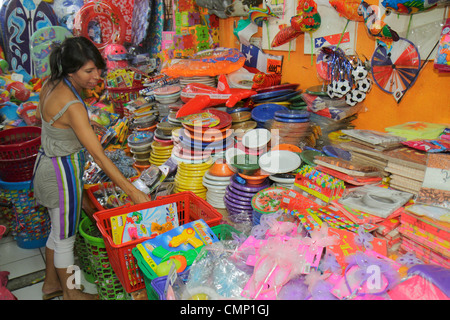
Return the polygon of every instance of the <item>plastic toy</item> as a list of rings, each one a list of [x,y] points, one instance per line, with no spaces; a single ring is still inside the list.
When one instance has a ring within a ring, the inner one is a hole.
[[[225,75],[220,75],[217,88],[212,87],[201,83],[192,83],[187,85],[182,91],[180,97],[185,104],[178,110],[176,116],[177,118],[186,116],[194,113],[206,108],[224,103],[229,108],[233,107],[238,102],[255,94],[257,92],[249,89],[229,88]]]
[[[172,238],[172,240],[170,240],[168,245],[171,247],[177,247],[181,245],[182,244],[187,243],[191,244],[194,248],[197,248],[203,245],[203,243],[200,239],[196,238],[196,233],[193,228],[189,228],[184,230],[183,230],[181,234]]]
[[[19,81],[15,81],[10,83],[6,86],[6,89],[10,92],[11,96],[15,98],[20,101],[24,102],[28,100],[30,98],[31,92],[28,88],[25,87],[24,83],[23,83]]]
[[[125,68],[129,66],[129,62],[128,61],[131,57],[128,53],[126,48],[122,45],[113,43],[106,46],[102,53],[103,57],[106,59],[107,63],[107,68],[110,69],[121,68]]]

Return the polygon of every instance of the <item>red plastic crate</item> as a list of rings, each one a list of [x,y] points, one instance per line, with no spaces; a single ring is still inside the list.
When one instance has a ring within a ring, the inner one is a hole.
[[[176,202],[178,214],[179,224],[182,225],[202,218],[210,227],[218,225],[222,221],[222,216],[217,210],[204,200],[190,191],[184,191],[176,194],[160,197],[153,201],[136,205],[124,206],[112,209],[100,211],[94,213],[94,218],[101,233],[104,239],[107,252],[112,266],[123,286],[125,290],[129,293],[145,288],[144,278],[132,253],[132,249],[138,244],[150,238],[143,238],[118,245],[114,244],[112,237],[111,218],[122,214],[145,209]]]

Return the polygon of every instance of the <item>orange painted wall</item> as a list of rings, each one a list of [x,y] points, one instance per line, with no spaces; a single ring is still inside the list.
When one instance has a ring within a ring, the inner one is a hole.
[[[433,61],[429,61],[423,69],[415,83],[405,95],[400,104],[396,102],[392,95],[385,93],[375,83],[364,102],[367,111],[359,114],[358,119],[353,122],[358,129],[368,129],[382,131],[387,127],[411,121],[422,121],[435,123],[450,124],[450,74],[438,74],[433,67]],[[265,50],[266,53],[284,56],[282,82],[299,83],[302,90],[320,84],[315,67],[311,65],[311,56],[304,54],[304,36],[300,35],[297,39],[297,51],[288,53],[283,51]],[[360,56],[364,56],[370,59],[374,50],[375,40],[369,37],[363,23],[358,23],[358,33],[356,47],[356,51]],[[233,23],[238,18],[220,19],[220,41],[222,46],[239,48],[239,42],[233,34]],[[377,4],[379,1],[366,1],[371,4]]]

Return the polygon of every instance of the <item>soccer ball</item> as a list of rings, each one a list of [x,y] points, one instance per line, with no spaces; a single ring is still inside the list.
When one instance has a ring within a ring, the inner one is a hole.
[[[372,86],[372,80],[369,78],[364,78],[366,79],[358,80],[356,83],[356,90],[358,90],[367,93],[369,92]]]
[[[354,101],[352,98],[352,92],[350,92],[346,94],[346,96],[345,100],[347,105],[351,106],[355,106],[357,103],[357,101]]]
[[[356,101],[357,102],[361,102],[365,99],[366,95],[367,94],[363,92],[358,90],[353,90],[352,93],[352,100]]]
[[[352,88],[349,81],[345,79],[346,80],[341,80],[337,81],[333,84],[334,88],[335,95],[339,98],[340,98],[347,94]]]
[[[368,71],[364,68],[366,67],[361,66],[357,66],[353,71],[352,69],[352,75],[355,81],[361,80],[366,78],[368,74]]]
[[[333,84],[328,84],[327,87],[327,93],[330,98],[335,98],[334,87],[333,89]]]

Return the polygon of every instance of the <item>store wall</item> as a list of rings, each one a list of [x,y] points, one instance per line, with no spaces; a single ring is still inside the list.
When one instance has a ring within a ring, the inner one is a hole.
[[[405,95],[398,105],[393,96],[384,92],[375,83],[364,102],[367,111],[359,114],[358,119],[353,122],[358,129],[369,129],[383,131],[387,127],[411,121],[421,121],[437,123],[450,124],[450,74],[438,74],[433,67],[433,61],[429,61],[423,69],[415,83]],[[267,53],[284,56],[282,82],[299,83],[302,90],[320,84],[315,65],[311,65],[311,56],[304,54],[304,36],[300,35],[296,40],[297,50],[289,53],[283,51],[265,50]],[[375,44],[373,39],[369,37],[363,23],[358,23],[358,31],[356,49],[357,54],[371,59]],[[239,48],[239,42],[233,34],[233,22],[239,18],[220,19],[220,42],[222,46]],[[366,1],[371,4],[377,4],[379,1]]]

